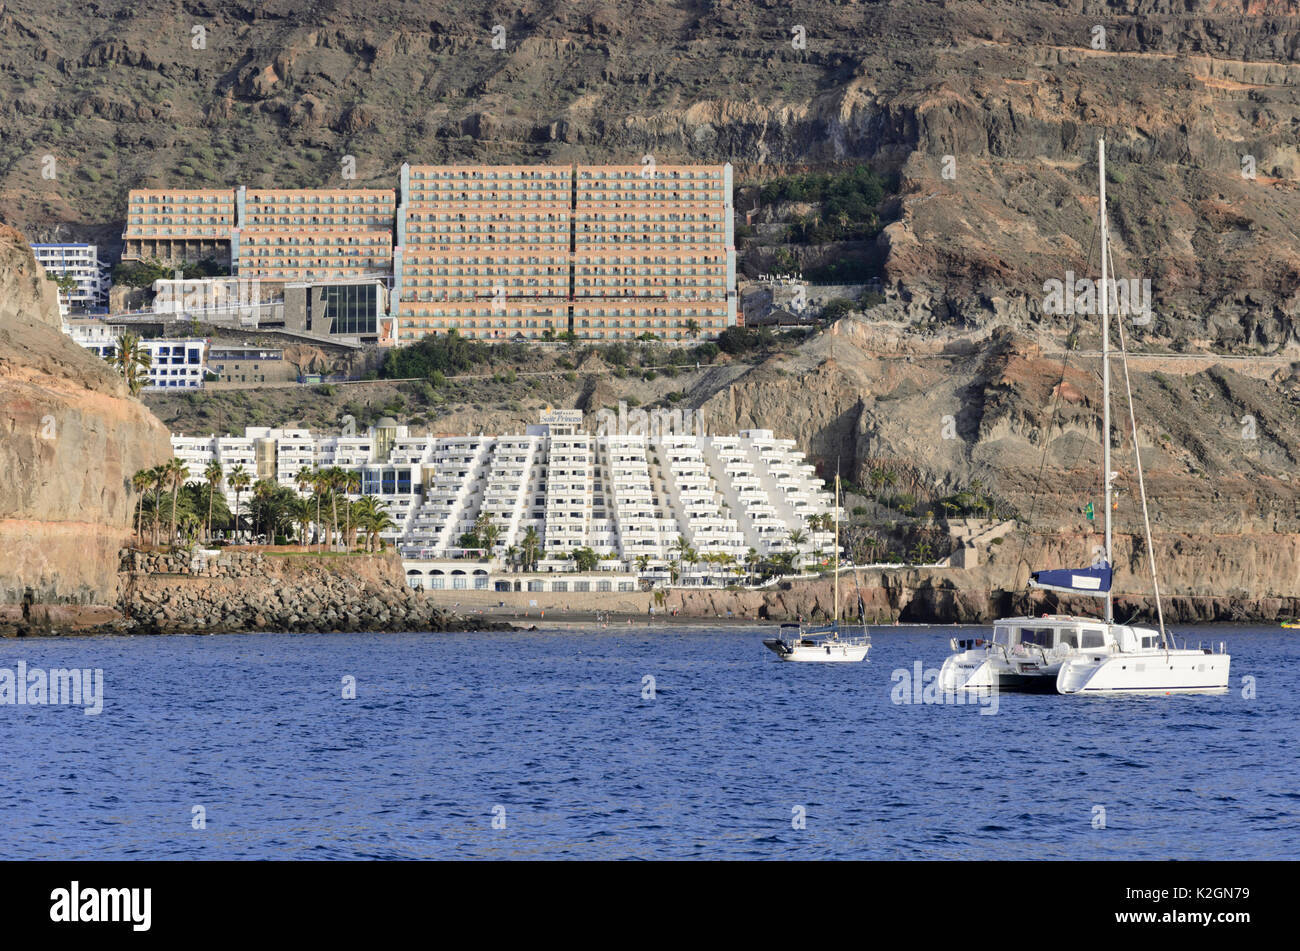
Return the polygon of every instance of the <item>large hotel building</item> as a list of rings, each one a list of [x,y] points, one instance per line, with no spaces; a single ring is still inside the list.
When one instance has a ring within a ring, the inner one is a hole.
[[[573,571],[570,552],[589,547],[601,558],[603,571],[631,572],[643,564],[664,570],[677,564],[687,577],[717,574],[716,559],[740,569],[750,549],[763,558],[790,551],[803,563],[833,548],[834,538],[811,517],[833,511],[833,499],[793,441],[776,437],[770,430],[751,430],[724,437],[656,430],[622,433],[584,430],[581,412],[562,410],[543,414],[540,422],[515,435],[416,435],[390,418],[357,435],[322,436],[303,429],[249,428],[243,436],[172,436],[173,450],[196,479],[213,460],[223,466],[225,494],[233,512],[237,499],[227,480],[234,468],[297,491],[297,477],[304,468],[336,466],[360,473],[361,493],[383,501],[396,526],[385,536],[400,549],[410,578],[433,588],[439,576],[471,575],[464,567],[476,554],[459,546],[481,516],[488,516],[501,532],[489,560],[501,562],[533,530],[541,541],[541,572]],[[685,539],[700,561],[682,566],[679,539]]]
[[[249,189],[242,187],[228,190],[133,190],[129,196],[127,225],[123,237],[123,260],[156,260],[166,263],[197,262],[211,257],[230,267],[236,276],[286,282],[306,280],[334,281],[391,274],[395,193],[387,189]]]
[[[234,276],[288,284],[337,284],[381,278],[389,289],[377,335],[381,344],[406,343],[454,329],[464,336],[487,340],[550,339],[571,333],[584,339],[689,338],[714,336],[738,321],[731,165],[651,166],[428,166],[402,165],[399,189],[325,189],[135,190],[130,193],[124,260],[195,261],[211,257],[230,266]]]

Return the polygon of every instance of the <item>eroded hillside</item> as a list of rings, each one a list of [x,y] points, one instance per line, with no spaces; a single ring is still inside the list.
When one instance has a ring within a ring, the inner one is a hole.
[[[996,320],[1023,327],[1041,320],[1043,282],[1086,264],[1095,213],[1093,158],[1099,132],[1110,138],[1116,261],[1122,273],[1151,280],[1158,311],[1147,341],[1272,350],[1295,341],[1300,285],[1300,190],[1300,8],[1294,0],[1242,3],[951,2],[801,3],[617,0],[501,5],[481,0],[302,4],[221,0],[174,5],[152,0],[0,4],[0,217],[36,233],[84,234],[115,241],[128,188],[165,183],[341,184],[344,156],[355,156],[357,182],[391,184],[401,160],[562,161],[731,160],[745,182],[781,169],[865,159],[902,177],[897,219],[885,232],[887,272],[933,320],[958,324]]]

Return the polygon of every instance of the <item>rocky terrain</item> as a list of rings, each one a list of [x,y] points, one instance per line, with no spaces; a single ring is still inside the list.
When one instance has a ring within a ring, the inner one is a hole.
[[[53,283],[46,280],[19,234],[0,224],[0,474],[0,547],[6,554],[0,562],[0,602],[18,600],[29,585],[39,600],[110,604],[117,599],[117,552],[129,535],[134,501],[129,480],[136,471],[171,457],[168,431],[141,403],[130,397],[120,377],[101,360],[61,333]]]
[[[712,432],[734,431],[781,419],[783,431],[796,436],[825,474],[839,470],[853,481],[865,482],[868,468],[883,462],[919,461],[937,485],[951,488],[979,477],[1012,503],[1024,522],[1043,530],[1081,525],[1079,509],[1092,500],[1100,513],[1100,360],[1093,352],[1049,352],[1031,338],[1006,330],[937,335],[886,319],[889,306],[862,317],[846,317],[795,351],[769,358],[713,391],[696,393]],[[1130,361],[1136,424],[1153,518],[1164,531],[1196,531],[1284,533],[1300,532],[1300,475],[1296,471],[1300,425],[1300,362],[1264,361],[1153,359]],[[1120,524],[1139,527],[1132,436],[1122,373],[1116,363],[1112,423]]]
[[[881,240],[886,277],[919,296],[930,320],[954,326],[1005,321],[1022,330],[1043,320],[1043,281],[1085,268],[1093,232],[1095,137],[1110,137],[1116,264],[1123,275],[1150,278],[1159,313],[1147,337],[1269,351],[1296,342],[1300,240],[1291,225],[1300,210],[1300,7],[1293,0],[1154,2],[969,0],[780,4],[764,0],[649,2],[642,0],[527,1],[507,7],[482,0],[339,2],[305,8],[288,0],[224,0],[176,5],[156,0],[107,0],[93,4],[5,0],[0,6],[0,217],[35,233],[84,234],[115,242],[128,188],[148,185],[205,183],[300,186],[342,183],[343,156],[356,158],[356,184],[393,183],[400,161],[641,161],[733,161],[743,183],[792,169],[864,160],[899,177],[899,196]]]
[[[1295,0],[1152,2],[966,0],[783,4],[760,0],[522,2],[333,3],[320,7],[227,0],[187,4],[0,0],[0,215],[32,237],[85,236],[113,245],[129,188],[162,184],[341,185],[344,156],[356,158],[356,184],[393,184],[400,161],[733,161],[742,185],[792,172],[866,162],[893,181],[877,249],[884,297],[796,349],[752,360],[727,360],[669,381],[620,377],[597,361],[513,395],[476,385],[421,406],[399,387],[298,402],[285,411],[330,424],[351,401],[408,399],[404,414],[439,432],[513,428],[534,420],[538,402],[601,408],[625,396],[701,409],[715,432],[764,425],[796,438],[826,476],[839,469],[860,484],[880,465],[915,466],[936,492],[980,480],[1013,508],[1023,524],[1067,563],[1091,552],[1082,507],[1101,498],[1096,317],[1050,312],[1045,282],[1096,274],[1096,136],[1107,135],[1114,263],[1119,276],[1150,281],[1151,321],[1124,323],[1133,350],[1182,354],[1131,361],[1137,432],[1133,434],[1119,387],[1113,436],[1119,447],[1118,526],[1139,526],[1131,447],[1140,446],[1170,588],[1191,597],[1212,577],[1230,588],[1196,596],[1265,599],[1300,590],[1290,553],[1300,526],[1295,447],[1300,444],[1300,5]],[[173,397],[159,407],[184,430],[232,429],[235,414],[270,413],[284,392],[269,390],[242,407],[201,407]],[[100,506],[117,522],[123,502],[107,489]],[[72,505],[86,502],[75,476]]]
[[[353,556],[339,558],[251,553],[223,553],[197,569],[189,556],[128,552],[122,565],[128,577],[123,607],[127,630],[139,633],[222,633],[265,630],[298,632],[425,631],[508,629],[510,625],[475,622],[441,609],[406,586],[400,562],[395,556]]]
[[[222,552],[197,559],[187,553],[145,552],[127,549],[120,553],[121,599],[115,611],[70,611],[39,605],[25,624],[14,608],[0,615],[0,636],[42,636],[66,634],[206,634],[270,631],[311,633],[322,632],[431,632],[469,630],[510,630],[512,625],[456,615],[406,587],[400,561],[393,555],[339,557],[253,552]]]
[[[1027,588],[1028,570],[1046,565],[1071,564],[1093,539],[1072,534],[1049,538],[1034,534],[1010,535],[1003,545],[984,549],[985,562],[967,571],[944,568],[869,568],[841,574],[841,607],[855,613],[860,589],[869,623],[988,623],[1000,617],[1054,613],[1097,614],[1098,600]],[[1273,621],[1296,617],[1300,609],[1300,540],[1294,536],[1275,549],[1263,550],[1249,539],[1221,537],[1213,539],[1166,535],[1157,540],[1157,559],[1161,569],[1164,619],[1168,623],[1228,622],[1251,619]],[[714,617],[732,615],[781,621],[833,616],[833,585],[829,576],[810,582],[780,582],[768,589],[753,591],[674,591],[668,605],[686,616]],[[1124,534],[1116,539],[1115,617],[1154,624],[1157,616],[1141,542]]]

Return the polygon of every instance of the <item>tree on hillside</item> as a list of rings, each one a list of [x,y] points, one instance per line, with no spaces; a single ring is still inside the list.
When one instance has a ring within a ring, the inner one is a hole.
[[[152,363],[151,354],[141,345],[140,338],[136,335],[128,333],[121,337],[112,356],[107,361],[121,372],[131,394],[136,395],[148,381],[148,370]]]

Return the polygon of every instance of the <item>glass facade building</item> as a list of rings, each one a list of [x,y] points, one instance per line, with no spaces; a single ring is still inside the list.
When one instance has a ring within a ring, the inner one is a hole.
[[[323,315],[331,334],[356,335],[373,335],[377,333],[377,319],[378,307],[377,300],[378,286],[373,283],[331,286],[323,288],[325,311]]]

